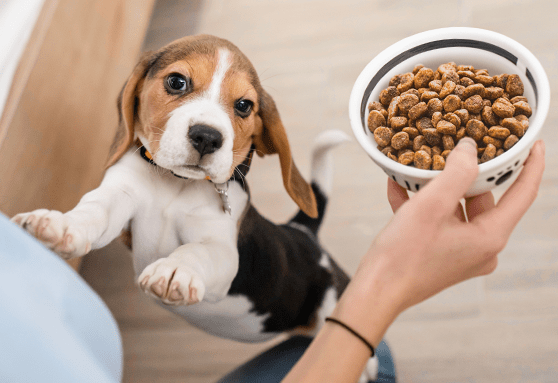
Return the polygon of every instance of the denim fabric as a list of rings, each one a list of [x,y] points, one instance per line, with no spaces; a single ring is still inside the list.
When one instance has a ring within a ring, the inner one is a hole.
[[[297,336],[291,338],[264,352],[236,369],[220,380],[218,383],[271,383],[280,382],[286,375],[299,359],[311,342],[311,338]],[[384,383],[395,383],[395,368],[392,356],[388,346],[383,340],[376,349],[376,353],[379,361],[379,368],[377,380],[373,382]]]

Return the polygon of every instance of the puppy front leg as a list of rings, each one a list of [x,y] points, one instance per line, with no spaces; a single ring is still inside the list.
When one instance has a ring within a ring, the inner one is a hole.
[[[166,258],[162,258],[147,266],[138,278],[139,285],[146,293],[169,305],[189,305],[205,300],[211,302],[215,302],[224,298],[227,294],[238,269],[238,253],[236,248],[222,243],[215,242],[205,243],[191,243],[181,246]]]
[[[12,218],[12,221],[22,227],[49,248],[65,259],[69,259],[84,255],[93,249],[100,248],[106,245],[116,238],[127,224],[132,216],[135,206],[129,194],[117,187],[102,186],[86,194],[74,209],[66,213],[53,210],[41,209],[26,213],[18,214]]]

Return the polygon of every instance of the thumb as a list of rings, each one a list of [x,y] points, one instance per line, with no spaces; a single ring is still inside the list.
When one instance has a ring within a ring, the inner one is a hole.
[[[473,139],[468,137],[463,137],[459,142],[457,146],[452,150],[447,159],[445,169],[426,186],[431,190],[429,194],[448,204],[453,212],[455,205],[464,195],[476,178],[478,174],[477,145]]]

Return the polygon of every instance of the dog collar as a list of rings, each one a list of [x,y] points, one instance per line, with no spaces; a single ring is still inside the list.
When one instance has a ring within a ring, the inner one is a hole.
[[[155,166],[159,166],[153,161],[153,158],[150,152],[143,146],[142,146],[138,149],[140,149],[140,153],[141,157],[151,164]],[[180,176],[171,171],[172,174],[176,177],[183,179],[189,179],[186,177]],[[209,180],[209,178],[207,177],[205,178]]]
[[[227,214],[232,215],[231,207],[228,196],[228,192],[229,182],[236,180],[235,172],[238,172],[241,179],[245,178],[248,171],[250,167],[253,154],[256,146],[252,145],[248,154],[246,158],[241,165],[242,165],[243,169],[236,169],[230,179],[223,183],[216,183],[212,181],[208,175],[205,179],[213,183],[214,187],[216,191],[219,195],[221,199],[223,207],[223,211]],[[141,157],[148,162],[154,166],[158,166],[153,160],[151,153],[142,145],[139,149]],[[171,172],[175,177],[183,179],[189,179],[186,177],[180,176],[171,171]],[[245,188],[245,185],[242,186]]]

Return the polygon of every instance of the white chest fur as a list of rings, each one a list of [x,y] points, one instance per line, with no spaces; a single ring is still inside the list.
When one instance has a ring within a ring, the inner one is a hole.
[[[132,234],[135,271],[138,275],[148,265],[159,258],[166,257],[181,245],[192,242],[200,243],[217,237],[236,246],[237,230],[237,223],[248,202],[248,196],[237,182],[230,182],[228,193],[232,212],[231,216],[224,212],[221,198],[210,181],[205,181],[181,179],[144,161],[137,153],[129,152],[120,162],[108,170],[104,183],[113,181],[124,185],[135,202],[135,208],[130,227]]]
[[[161,174],[162,170],[146,162],[136,153],[130,152],[116,165],[109,169],[103,183],[108,184],[115,182],[126,191],[135,202],[134,212],[130,224],[132,234],[133,262],[137,276],[148,266],[157,260],[168,256],[181,246],[188,243],[203,243],[215,240],[227,242],[236,250],[238,222],[248,202],[248,197],[238,182],[230,182],[228,192],[232,214],[224,213],[221,197],[210,181],[191,181],[178,178],[169,173]],[[190,322],[210,333],[220,336],[245,341],[263,341],[275,335],[261,333],[266,316],[261,316],[252,312],[253,304],[244,296],[227,296],[215,302],[205,301],[189,306],[164,306],[172,311],[184,317]]]

